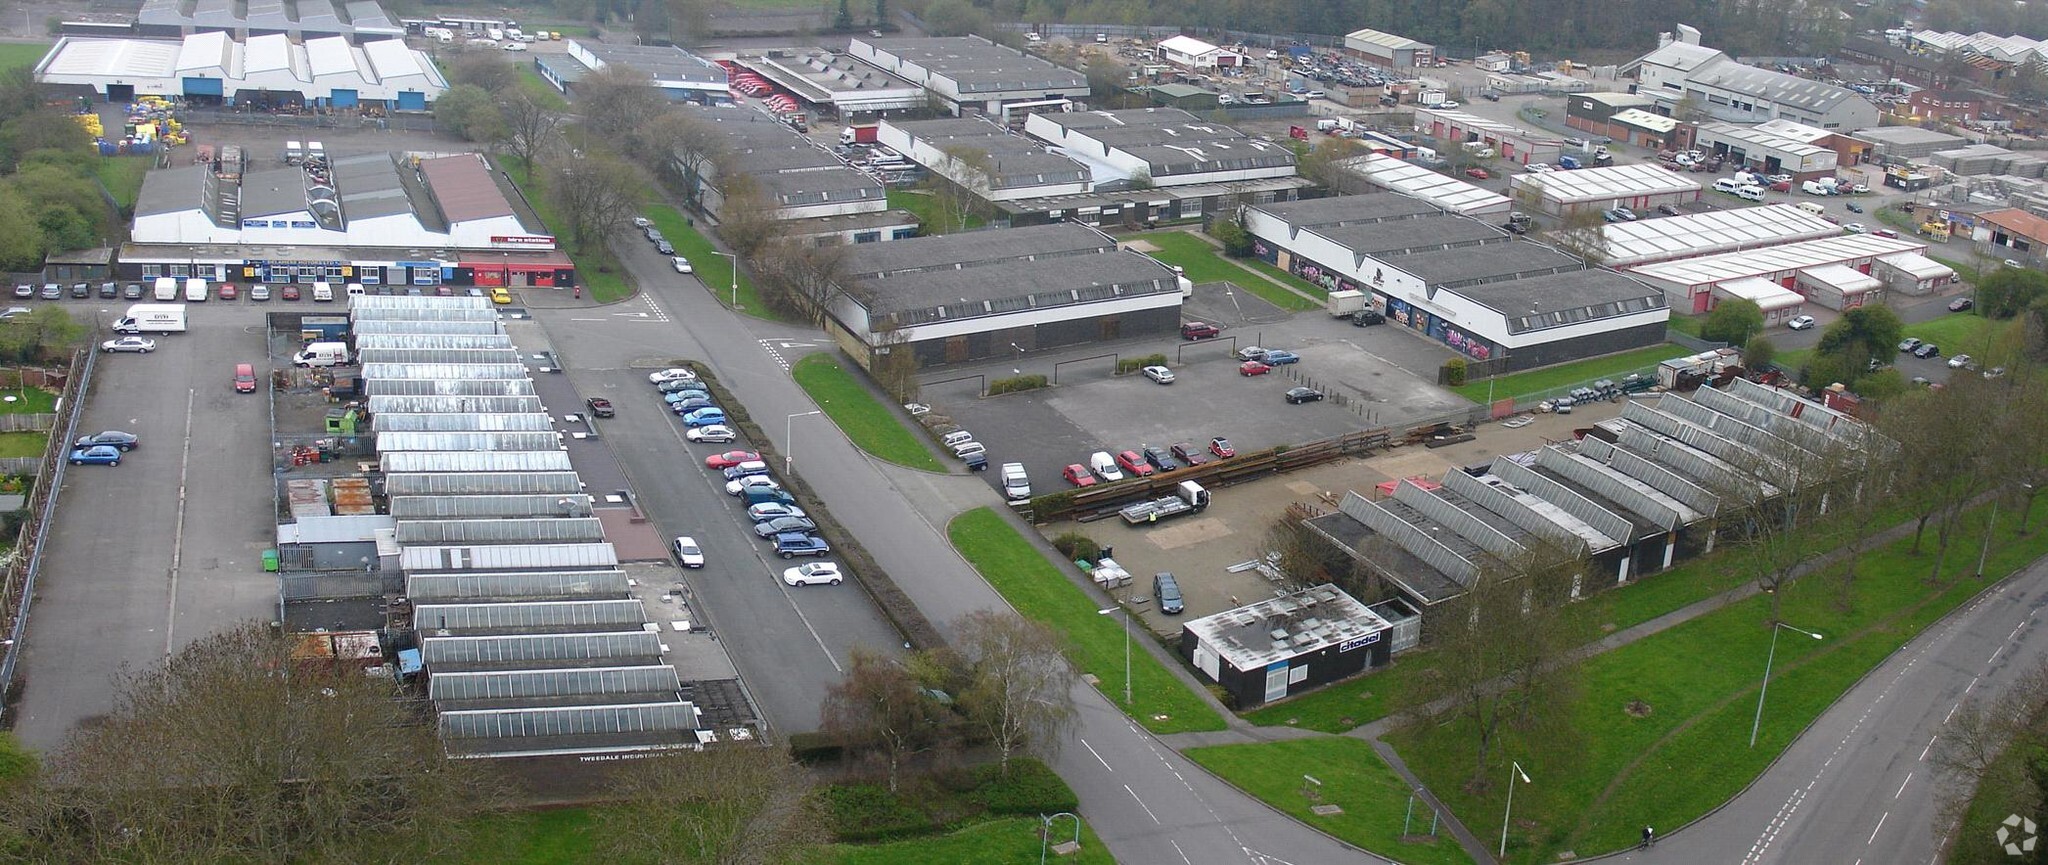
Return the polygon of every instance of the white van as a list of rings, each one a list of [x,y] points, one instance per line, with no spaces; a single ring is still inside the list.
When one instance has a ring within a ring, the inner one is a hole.
[[[1837,194],[1836,186],[1832,180],[1827,180],[1812,180],[1804,181],[1801,185],[1801,190],[1807,194],[1824,196]]]
[[[207,284],[205,280],[197,277],[186,279],[184,285],[184,299],[188,302],[204,302],[207,298]]]
[[[177,278],[164,276],[155,278],[153,286],[153,296],[156,301],[174,301],[178,299],[179,288]]]
[[[1765,200],[1765,191],[1763,187],[1754,185],[1746,185],[1737,189],[1735,193],[1738,197],[1748,201],[1761,202]]]
[[[366,295],[366,290],[361,283],[348,283],[346,286],[346,295],[352,298]]]
[[[335,297],[330,283],[323,281],[318,281],[313,284],[312,291],[312,300],[316,302],[331,302]]]
[[[1815,216],[1824,216],[1825,212],[1825,208],[1820,204],[1812,202],[1798,202],[1795,206],[1800,210]]]
[[[1732,178],[1727,178],[1726,177],[1715,180],[1712,187],[1714,191],[1723,193],[1734,194],[1743,184]]]

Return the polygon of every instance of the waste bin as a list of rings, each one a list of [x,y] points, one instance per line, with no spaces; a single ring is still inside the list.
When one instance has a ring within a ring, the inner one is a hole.
[[[280,564],[280,559],[279,552],[274,549],[263,550],[262,557],[263,570],[267,572],[275,572],[279,570]]]

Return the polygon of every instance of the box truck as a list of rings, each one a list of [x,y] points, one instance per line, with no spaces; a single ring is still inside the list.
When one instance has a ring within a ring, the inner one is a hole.
[[[1334,317],[1346,317],[1368,306],[1368,298],[1363,292],[1355,290],[1343,290],[1329,293],[1326,300],[1326,311]]]
[[[133,304],[128,309],[125,316],[115,321],[112,327],[115,332],[125,334],[162,333],[179,333],[187,331],[186,308],[176,304]]]
[[[307,345],[305,349],[293,356],[293,364],[302,367],[328,367],[346,365],[349,361],[349,353],[347,345],[341,342],[315,342]]]
[[[178,299],[179,288],[177,279],[173,277],[158,277],[154,280],[153,289],[153,298],[158,301],[174,301]]]
[[[878,124],[850,125],[842,129],[840,140],[841,145],[851,145],[857,143],[873,143],[877,141],[878,129]]]

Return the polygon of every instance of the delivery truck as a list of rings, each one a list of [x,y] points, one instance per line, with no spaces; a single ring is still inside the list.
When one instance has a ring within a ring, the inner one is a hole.
[[[1334,317],[1346,317],[1368,306],[1368,298],[1363,292],[1355,290],[1342,290],[1328,293],[1326,301],[1326,311]]]
[[[1118,513],[1126,523],[1133,526],[1154,523],[1163,520],[1195,513],[1205,509],[1211,502],[1211,493],[1195,481],[1183,481],[1178,484],[1173,495],[1137,503],[1121,509]]]
[[[315,342],[307,345],[305,349],[293,356],[293,364],[302,367],[328,367],[346,365],[349,361],[349,353],[347,345],[341,342]]]
[[[124,317],[115,321],[112,327],[115,332],[125,334],[164,333],[181,333],[187,330],[186,307],[175,304],[134,304],[129,307]]]
[[[878,129],[878,124],[849,125],[842,129],[840,140],[841,145],[850,145],[858,143],[873,143],[877,141]]]

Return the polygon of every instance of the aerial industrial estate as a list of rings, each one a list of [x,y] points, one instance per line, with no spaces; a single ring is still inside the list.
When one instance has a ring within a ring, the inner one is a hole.
[[[1040,855],[1120,862],[1537,862],[1617,853],[1646,862],[1997,861],[2048,815],[2015,755],[2047,743],[2048,696],[2028,689],[2048,655],[2028,603],[2048,577],[2029,521],[2048,463],[2032,429],[2048,406],[2048,192],[2036,136],[2048,48],[2026,36],[1962,35],[1875,13],[1813,57],[1736,56],[1682,22],[1609,65],[1431,44],[1384,25],[1324,36],[1040,21],[937,36],[918,18],[724,43],[492,18],[395,19],[376,5],[151,3],[132,15],[65,14],[31,74],[41,105],[0,122],[57,124],[112,206],[93,246],[42,220],[0,331],[20,364],[0,434],[34,440],[6,461],[20,528],[7,572],[6,727],[42,773],[9,789],[65,803],[0,819],[46,859],[95,859],[83,822],[164,839],[201,837],[225,858],[313,856],[294,833],[182,828],[197,814],[67,797],[108,782],[107,739],[169,724],[151,689],[201,719],[206,696],[276,693],[279,729],[328,730],[337,711],[393,731],[362,753],[318,732],[322,785],[446,771],[461,821],[505,819],[506,806],[571,803],[590,820],[561,862],[644,844],[661,861],[1006,861]],[[302,767],[227,779],[144,761],[162,788],[301,784]],[[715,799],[758,828],[699,847]],[[191,677],[201,654],[232,659],[249,690]],[[433,836],[437,798],[389,837]],[[382,845],[349,825],[321,850]]]

